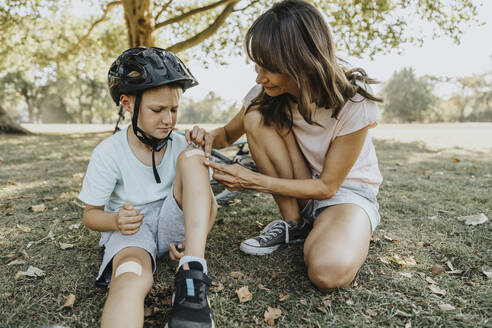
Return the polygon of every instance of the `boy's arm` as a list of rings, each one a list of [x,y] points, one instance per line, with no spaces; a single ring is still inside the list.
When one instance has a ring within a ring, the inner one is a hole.
[[[140,214],[138,210],[135,210],[130,202],[125,202],[118,212],[110,213],[105,212],[103,206],[94,206],[86,204],[83,215],[83,224],[90,229],[101,232],[119,230],[124,235],[131,235],[136,233],[139,229],[143,219],[143,214]]]

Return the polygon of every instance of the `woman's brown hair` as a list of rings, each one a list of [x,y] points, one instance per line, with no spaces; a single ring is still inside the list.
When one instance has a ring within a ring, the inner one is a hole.
[[[314,102],[320,108],[333,109],[332,117],[337,118],[340,111],[347,101],[354,97],[358,93],[369,100],[381,102],[382,100],[372,95],[363,88],[357,85],[356,81],[370,84],[377,82],[367,77],[364,69],[358,68],[345,71],[339,63],[334,51],[332,36],[328,26],[320,12],[312,5],[304,1],[298,0],[286,0],[275,4],[259,17],[255,21],[246,33],[245,42],[246,51],[250,59],[260,66],[272,72],[285,74],[295,79],[299,92],[298,99],[292,99],[291,95],[285,94],[275,97],[268,96],[264,90],[254,99],[247,110],[254,106],[258,106],[266,125],[275,124],[280,130],[287,126],[290,130],[293,124],[292,117],[291,100],[298,102],[298,111],[309,124],[313,124],[312,115],[309,105]]]

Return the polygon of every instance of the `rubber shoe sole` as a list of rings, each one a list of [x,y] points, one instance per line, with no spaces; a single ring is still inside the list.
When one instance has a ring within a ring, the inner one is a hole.
[[[281,246],[280,244],[268,247],[258,247],[242,243],[241,242],[240,246],[240,250],[245,253],[247,254],[259,256],[268,255],[272,253],[276,250]]]
[[[212,324],[211,328],[215,328],[214,322],[212,318]],[[168,328],[168,323],[166,323],[165,328]]]

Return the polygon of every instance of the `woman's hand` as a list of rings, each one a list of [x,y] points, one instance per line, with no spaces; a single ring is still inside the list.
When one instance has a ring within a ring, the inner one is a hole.
[[[186,130],[185,133],[186,141],[190,144],[194,143],[199,146],[202,147],[205,153],[205,157],[209,157],[211,153],[212,148],[215,137],[214,135],[206,131],[206,130],[195,125],[191,130]]]
[[[214,169],[213,178],[217,181],[225,185],[229,190],[234,191],[244,189],[256,189],[257,185],[256,186],[255,179],[256,173],[238,164],[229,165],[225,164],[221,164],[214,162],[210,160],[206,160],[204,164]]]
[[[129,202],[125,202],[118,212],[116,219],[116,226],[119,231],[124,235],[132,235],[136,233],[139,229],[142,223],[144,215],[140,214],[138,210],[134,209],[133,205]]]
[[[172,261],[174,261],[178,262],[184,255],[185,244],[184,242],[177,245],[176,245],[173,243],[170,244],[169,252],[169,256]]]

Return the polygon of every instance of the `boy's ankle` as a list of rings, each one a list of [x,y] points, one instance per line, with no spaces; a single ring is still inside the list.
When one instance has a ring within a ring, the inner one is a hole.
[[[192,256],[187,256],[185,255],[180,259],[178,267],[181,269],[185,263],[189,265],[189,269],[196,270],[200,270],[204,272],[206,275],[208,272],[207,263],[205,259],[203,258]]]

